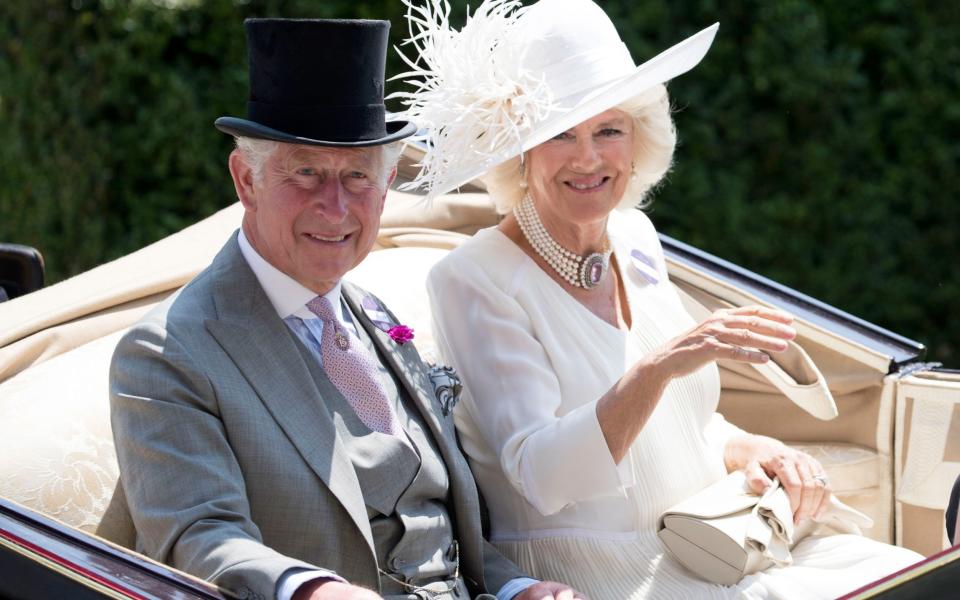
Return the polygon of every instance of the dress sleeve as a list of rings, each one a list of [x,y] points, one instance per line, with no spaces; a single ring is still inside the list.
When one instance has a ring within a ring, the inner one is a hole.
[[[495,282],[483,268],[471,260],[453,254],[434,268],[427,281],[434,321],[434,333],[442,356],[460,372],[465,388],[459,410],[469,411],[469,426],[479,431],[461,431],[466,440],[481,435],[483,450],[465,441],[468,452],[493,453],[478,459],[498,462],[509,483],[541,514],[550,515],[571,504],[598,497],[624,494],[625,488],[635,484],[625,459],[623,468],[619,468],[611,456],[596,415],[597,397],[560,416],[562,389],[546,351],[535,336],[529,315],[517,300]]]
[[[714,455],[723,457],[725,454],[725,448],[730,439],[737,436],[747,434],[745,431],[733,424],[726,421],[722,414],[715,412],[712,416],[705,429],[705,436],[708,444]]]

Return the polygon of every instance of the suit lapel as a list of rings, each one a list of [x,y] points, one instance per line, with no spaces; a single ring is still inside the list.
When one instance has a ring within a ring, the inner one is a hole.
[[[443,418],[434,408],[434,403],[439,406],[434,398],[433,389],[419,355],[412,343],[398,344],[385,332],[374,325],[362,307],[363,298],[370,295],[345,281],[343,287],[343,295],[353,314],[368,333],[382,355],[387,359],[389,367],[398,375],[401,382],[413,400],[440,446],[456,445],[455,430],[451,418]]]
[[[469,466],[458,445],[452,416],[443,417],[439,411],[439,402],[434,398],[433,386],[428,377],[422,360],[413,343],[399,344],[392,340],[388,334],[374,325],[362,307],[363,298],[369,295],[362,289],[345,281],[343,285],[343,296],[356,319],[367,332],[406,390],[430,429],[449,473],[459,536],[462,545],[468,539],[474,539],[476,553],[470,553],[461,558],[477,560],[472,573],[482,573],[482,564],[479,532],[481,528],[479,502],[475,484]]]
[[[306,364],[287,327],[279,317],[241,253],[235,236],[215,260],[214,267],[218,269],[213,298],[219,318],[206,320],[206,327],[236,364],[279,425],[309,465],[343,505],[374,552],[373,539],[362,493],[351,461]]]

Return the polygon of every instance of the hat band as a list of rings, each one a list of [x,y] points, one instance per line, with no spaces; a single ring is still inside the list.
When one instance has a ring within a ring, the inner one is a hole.
[[[622,41],[581,52],[542,68],[543,78],[557,100],[579,95],[630,74],[636,69],[628,50]]]
[[[309,139],[342,142],[376,140],[386,136],[385,115],[385,105],[381,103],[375,104],[342,106],[274,104],[252,101],[247,102],[249,120],[290,135]]]

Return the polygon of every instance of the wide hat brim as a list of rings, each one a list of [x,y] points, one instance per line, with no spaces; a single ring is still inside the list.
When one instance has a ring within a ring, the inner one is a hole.
[[[412,121],[386,121],[386,135],[375,139],[350,140],[346,141],[313,139],[292,134],[275,129],[250,120],[234,117],[225,116],[217,119],[215,123],[216,128],[225,133],[235,136],[271,140],[285,143],[331,147],[367,147],[381,145],[400,140],[414,134],[418,128]]]
[[[439,195],[460,187],[488,172],[492,168],[531,149],[565,131],[656,86],[685,73],[697,65],[704,57],[712,44],[720,24],[716,23],[664,51],[640,65],[630,74],[602,85],[580,96],[535,126],[521,141],[520,145],[513,151],[475,164],[458,174],[451,174],[445,189],[432,190],[430,195]]]

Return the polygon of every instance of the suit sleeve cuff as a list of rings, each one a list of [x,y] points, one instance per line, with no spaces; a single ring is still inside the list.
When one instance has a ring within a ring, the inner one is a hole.
[[[300,586],[318,579],[326,579],[346,583],[346,580],[339,576],[335,572],[323,569],[310,570],[300,569],[290,569],[282,575],[278,583],[277,590],[277,600],[291,600],[292,596],[298,590]]]
[[[538,580],[526,577],[520,577],[509,580],[502,586],[496,595],[497,600],[511,600],[516,596],[531,586],[539,582]]]

